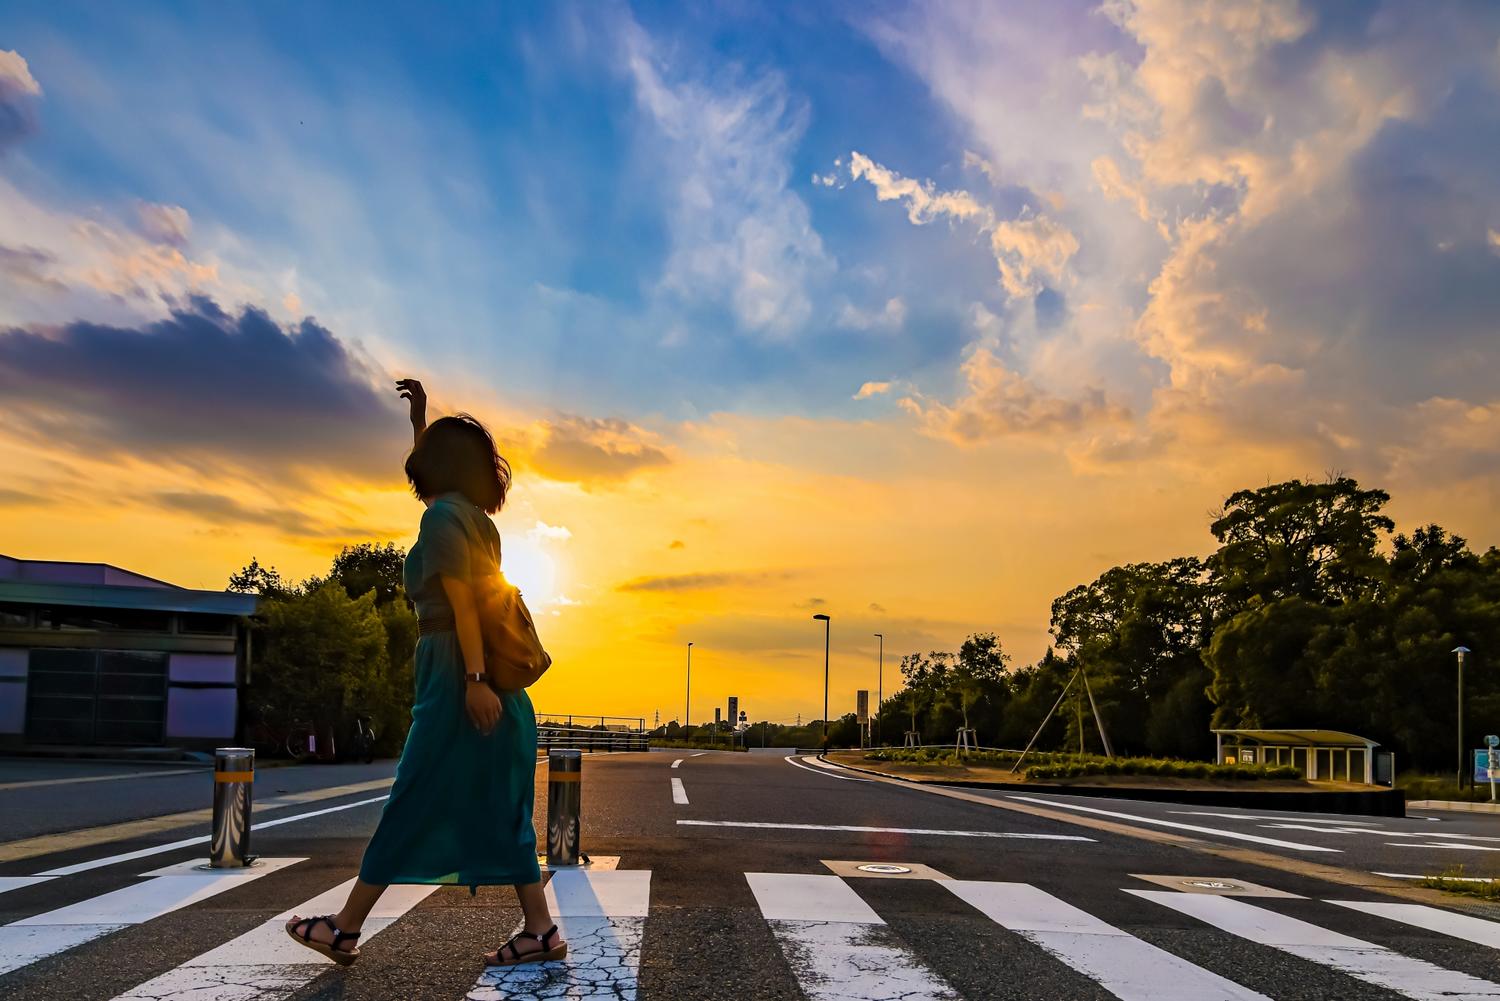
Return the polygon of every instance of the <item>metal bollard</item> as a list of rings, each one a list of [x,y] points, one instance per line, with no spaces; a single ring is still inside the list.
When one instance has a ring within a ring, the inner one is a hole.
[[[580,860],[581,751],[577,749],[551,749],[548,754],[549,767],[547,864],[549,868],[578,865]]]
[[[220,748],[215,751],[213,814],[209,865],[213,868],[233,868],[250,866],[255,859],[250,854],[250,823],[254,774],[254,750],[247,748]]]

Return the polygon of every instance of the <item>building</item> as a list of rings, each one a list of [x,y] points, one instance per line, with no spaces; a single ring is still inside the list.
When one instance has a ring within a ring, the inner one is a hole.
[[[1226,764],[1290,765],[1298,768],[1309,781],[1333,781],[1389,785],[1393,774],[1393,758],[1391,754],[1377,751],[1378,742],[1349,733],[1319,729],[1213,729],[1216,740],[1216,760]]]
[[[207,749],[236,739],[239,716],[239,695],[248,653],[248,636],[243,619],[256,611],[256,596],[214,591],[191,590],[105,564],[23,560],[0,556],[0,748],[51,745],[110,745]]]

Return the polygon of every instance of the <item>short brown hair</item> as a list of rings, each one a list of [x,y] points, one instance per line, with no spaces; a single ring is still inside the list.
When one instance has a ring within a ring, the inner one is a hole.
[[[405,463],[405,473],[416,495],[425,501],[449,492],[461,492],[477,507],[494,514],[502,508],[512,480],[510,465],[497,451],[492,437],[482,423],[466,413],[443,417],[429,425],[418,438]]]

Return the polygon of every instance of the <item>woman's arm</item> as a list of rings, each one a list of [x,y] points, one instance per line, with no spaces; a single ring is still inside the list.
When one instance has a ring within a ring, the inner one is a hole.
[[[414,444],[427,425],[426,416],[427,399],[425,390],[420,381],[413,379],[397,380],[398,395],[410,402],[410,419],[413,429]]]
[[[479,675],[484,681],[466,680],[466,708],[471,720],[479,731],[486,735],[493,730],[501,715],[501,704],[498,697],[488,684],[483,651],[483,643],[476,602],[471,587],[463,581],[444,575],[439,578],[454,614],[455,627],[466,675]]]

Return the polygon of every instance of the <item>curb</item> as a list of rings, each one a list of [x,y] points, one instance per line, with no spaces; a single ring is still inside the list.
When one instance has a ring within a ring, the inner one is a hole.
[[[1490,814],[1500,814],[1500,803],[1481,801],[1472,802],[1466,801],[1416,800],[1407,802],[1407,809],[1446,812],[1456,812]]]

